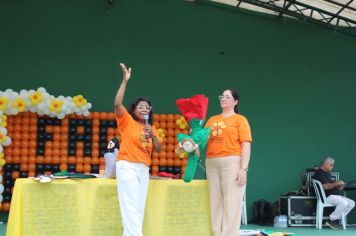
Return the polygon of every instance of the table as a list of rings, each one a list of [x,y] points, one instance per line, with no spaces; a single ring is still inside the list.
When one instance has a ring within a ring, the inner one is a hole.
[[[39,236],[43,235],[89,236],[93,235],[104,236],[122,236],[122,229],[120,213],[118,204],[115,179],[65,179],[55,180],[45,185],[30,179],[17,179],[15,184],[7,229],[7,236]],[[210,217],[208,189],[206,180],[195,180],[187,184],[181,180],[150,180],[144,221],[143,232],[145,236],[176,236],[187,235],[191,236],[212,235],[210,228]]]

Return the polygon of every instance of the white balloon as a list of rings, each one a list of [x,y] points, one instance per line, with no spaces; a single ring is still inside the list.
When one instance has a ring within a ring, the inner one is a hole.
[[[7,136],[5,141],[3,143],[4,146],[8,146],[11,142],[11,138],[8,136]]]
[[[3,152],[3,148],[1,144],[0,145],[0,153]]]
[[[3,200],[3,196],[1,194],[0,196],[0,202],[4,201]]]
[[[0,194],[2,194],[4,190],[4,185],[2,184],[0,184]]]
[[[0,127],[0,132],[4,135],[8,134],[7,133],[7,129],[3,127]]]

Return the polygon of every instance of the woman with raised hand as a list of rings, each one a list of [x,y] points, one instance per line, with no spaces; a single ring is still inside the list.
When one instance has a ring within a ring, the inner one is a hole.
[[[115,98],[115,114],[121,142],[120,149],[116,164],[116,168],[117,188],[123,228],[123,236],[143,236],[142,230],[146,200],[148,190],[149,178],[149,167],[151,163],[151,155],[153,150],[159,151],[161,147],[161,139],[158,134],[156,129],[152,124],[152,106],[149,100],[142,98],[138,98],[133,101],[127,111],[123,104],[123,100],[125,91],[132,72],[131,68],[127,68],[123,63],[120,63],[122,74],[122,81]]]

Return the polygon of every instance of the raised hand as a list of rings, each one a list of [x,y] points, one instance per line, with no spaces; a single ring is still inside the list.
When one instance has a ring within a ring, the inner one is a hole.
[[[129,78],[130,80],[131,74],[131,67],[127,68],[124,63],[120,63],[120,65],[122,72],[122,77],[124,82],[128,82]]]

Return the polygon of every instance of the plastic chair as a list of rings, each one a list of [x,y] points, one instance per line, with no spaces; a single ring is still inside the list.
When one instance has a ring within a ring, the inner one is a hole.
[[[243,225],[247,225],[247,217],[246,202],[246,184],[243,188],[243,195],[242,206],[241,217],[242,223]]]
[[[316,228],[320,229],[322,228],[323,212],[325,207],[335,207],[335,205],[330,204],[326,202],[326,197],[324,189],[320,181],[313,179],[312,178],[313,187],[314,187],[317,198],[316,220]],[[341,218],[341,221],[343,229],[346,229],[346,218],[343,214]]]

